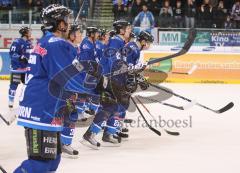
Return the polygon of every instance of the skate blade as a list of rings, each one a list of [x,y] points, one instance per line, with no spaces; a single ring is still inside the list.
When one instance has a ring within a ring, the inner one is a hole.
[[[63,158],[72,159],[78,159],[79,157],[79,155],[71,155],[63,152],[62,155]]]
[[[121,145],[121,143],[116,143],[106,142],[102,141],[101,146],[104,147],[120,147]]]
[[[94,145],[93,145],[86,140],[84,139],[83,139],[79,141],[81,144],[87,147],[95,150],[99,150],[101,148],[99,147],[98,147]]]

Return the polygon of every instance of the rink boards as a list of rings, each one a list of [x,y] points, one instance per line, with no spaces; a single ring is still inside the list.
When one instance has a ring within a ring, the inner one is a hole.
[[[231,48],[231,49],[224,48],[224,50],[220,48],[212,50],[210,48],[203,52],[201,47],[193,47],[189,53],[171,60],[155,64],[148,69],[145,73],[145,76],[152,82],[158,82],[158,83],[163,81],[173,83],[213,83],[236,84],[240,84],[240,50]],[[9,79],[10,58],[7,49],[0,49],[0,79]],[[145,51],[142,55],[145,61],[156,58],[163,57],[167,55],[172,54],[180,49],[173,50],[172,46],[168,52],[166,48],[163,50],[157,46],[150,51]],[[188,72],[191,71],[191,74],[183,74]],[[166,72],[162,75],[162,71]],[[192,69],[194,65],[196,68]]]
[[[145,74],[151,82],[161,82],[165,78],[165,82],[176,83],[209,83],[232,84],[240,84],[240,49],[231,47],[227,48],[214,48],[192,47],[190,52],[182,56],[167,61],[163,61],[150,67],[145,73]],[[175,51],[156,50],[156,48],[153,48],[153,51],[147,51],[143,53],[144,61],[165,56],[176,53],[179,49]],[[164,71],[165,75],[162,74]],[[186,73],[191,72],[188,74]]]

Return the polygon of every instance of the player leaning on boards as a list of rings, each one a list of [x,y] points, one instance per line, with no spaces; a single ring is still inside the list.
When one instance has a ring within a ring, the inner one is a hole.
[[[27,143],[28,159],[24,160],[20,166],[13,173],[44,173],[55,172],[57,169],[61,159],[61,149],[60,134],[62,127],[63,116],[61,113],[62,108],[70,106],[69,110],[71,110],[71,103],[66,106],[66,102],[69,103],[75,102],[78,97],[77,93],[65,89],[66,80],[71,85],[76,87],[74,83],[64,76],[65,72],[61,73],[64,69],[68,69],[76,74],[86,69],[82,66],[77,66],[72,62],[76,62],[77,51],[67,40],[70,19],[72,11],[62,5],[53,4],[43,9],[41,15],[42,22],[45,27],[46,32],[35,47],[30,57],[32,59],[29,63],[31,67],[26,80],[26,84],[20,99],[20,109],[17,123],[25,128],[25,135]]]
[[[9,92],[9,100],[8,104],[9,108],[13,108],[16,91],[18,86],[21,82],[24,83],[26,71],[27,71],[26,67],[27,67],[30,51],[32,47],[31,38],[31,31],[29,27],[26,27],[24,26],[19,29],[19,33],[21,36],[21,38],[16,38],[18,39],[14,40],[10,48],[9,54],[11,61],[11,68],[10,70],[11,74]]]

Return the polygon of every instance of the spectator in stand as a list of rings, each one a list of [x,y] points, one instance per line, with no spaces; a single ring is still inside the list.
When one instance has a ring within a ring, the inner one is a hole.
[[[209,4],[209,0],[204,0],[203,4],[201,5],[199,13],[200,27],[207,28],[212,28],[213,24],[213,20],[212,22],[213,16],[213,9],[211,5]]]
[[[170,2],[169,0],[165,0],[163,3],[163,6],[160,11],[159,16],[159,26],[165,28],[172,27],[173,23],[173,11],[171,5],[170,7]]]
[[[217,8],[213,8],[213,17],[214,27],[219,28],[224,28],[224,23],[226,19],[227,15],[227,10],[228,9],[224,8],[224,4],[223,0],[220,0]]]
[[[151,0],[148,6],[150,11],[152,12],[154,17],[157,18],[159,15],[160,10],[161,6],[158,0]]]
[[[218,3],[219,0],[209,0],[209,4],[214,8],[218,6],[219,5],[219,1]]]
[[[173,14],[172,6],[171,8],[169,0],[165,0],[164,3],[164,4],[160,11],[159,16],[160,16],[159,21],[160,21],[159,23],[160,27],[165,27],[163,28],[172,27],[172,22],[173,24],[172,20]]]
[[[227,7],[225,8],[229,10],[230,8],[231,10],[235,2],[235,0],[224,0],[224,6]]]
[[[142,0],[142,3],[148,5],[151,0]]]
[[[113,0],[113,6],[114,20],[119,20],[120,18],[124,18],[127,13],[128,9],[127,11],[127,1],[125,0]]]
[[[154,17],[152,13],[153,12],[148,11],[148,9],[147,4],[143,4],[142,7],[142,12],[139,13],[135,18],[133,22],[133,25],[136,26],[140,26],[142,31],[143,30],[148,31],[150,34],[151,32],[151,27],[154,27]]]
[[[176,3],[176,7],[173,8],[174,22],[174,27],[179,28],[183,28],[184,26],[184,15],[183,11],[184,11],[182,7],[182,3],[181,0],[177,0]]]
[[[194,3],[196,7],[200,7],[202,4],[203,0],[193,0],[193,4]]]
[[[39,12],[42,10],[43,4],[43,0],[35,0],[33,3],[35,9]]]
[[[234,29],[234,25],[231,19],[231,17],[229,14],[226,18],[226,21],[224,23],[224,28],[227,29]]]
[[[163,6],[160,11],[159,15],[160,15],[165,11],[167,11],[172,17],[173,15],[173,11],[171,5],[170,7],[170,3],[169,0],[165,0]]]
[[[131,15],[133,21],[134,19],[142,10],[142,0],[135,0],[133,3],[131,11]]]
[[[236,0],[236,1],[232,8],[232,12],[231,12],[233,20],[237,29],[240,29],[240,0]]]
[[[196,7],[194,2],[192,1],[194,0],[187,0],[187,4],[186,4],[184,9],[185,21],[186,28],[191,28],[195,26],[195,21],[196,11]]]

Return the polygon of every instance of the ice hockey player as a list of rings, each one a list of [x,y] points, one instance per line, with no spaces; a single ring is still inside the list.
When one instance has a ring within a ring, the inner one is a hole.
[[[93,95],[98,95],[98,90],[97,92],[96,88],[99,82],[99,80],[102,74],[101,66],[98,64],[100,61],[100,57],[97,55],[96,42],[99,38],[99,32],[98,28],[91,26],[92,27],[87,27],[86,31],[86,35],[87,35],[83,40],[80,46],[80,50],[79,59],[81,62],[86,61],[91,64],[93,69],[97,69],[95,74],[82,74],[82,78],[85,79],[80,83],[82,84],[78,89]],[[77,111],[80,115],[83,114],[83,110],[86,114],[94,115],[98,112],[100,104],[98,102],[97,104],[93,98],[91,101],[87,101],[82,103],[81,104],[76,106],[77,107]],[[94,143],[94,145],[98,146],[98,143],[93,139],[91,134],[86,134],[83,136],[83,140],[80,142],[84,145],[88,145],[88,143]],[[84,109],[82,109],[82,104],[84,105]]]
[[[79,48],[80,45],[82,41],[82,33],[81,26],[79,24],[75,23],[71,25],[69,32],[68,40],[76,47]],[[79,51],[80,53],[80,50]]]
[[[99,33],[98,28],[91,26],[86,28],[86,36],[83,40],[80,46],[80,59],[83,60],[88,60],[99,61],[99,60],[95,58],[97,58],[96,51],[96,40],[98,39],[99,35]],[[91,58],[93,59],[88,59]]]
[[[93,26],[86,28],[86,37],[85,37],[80,45],[80,48],[79,61],[83,62],[86,61],[93,68],[91,69],[95,69],[95,73],[91,74],[83,73],[81,77],[82,77],[81,86],[79,86],[79,91],[84,90],[86,93],[94,95],[98,95],[96,88],[100,78],[102,74],[102,69],[100,65],[99,66],[100,57],[97,56],[96,43],[96,42],[99,38],[99,32],[98,28],[97,28]],[[84,104],[85,112],[93,115],[98,111],[99,105],[95,104],[94,100],[90,101],[92,102],[87,102]],[[82,109],[79,110],[79,111],[81,115]],[[79,107],[77,104],[77,108]]]
[[[10,48],[9,54],[11,61],[11,70],[10,68],[11,75],[10,79],[9,96],[9,100],[8,104],[9,108],[13,108],[16,91],[18,86],[21,82],[24,83],[25,78],[25,74],[27,70],[27,66],[30,52],[32,48],[31,37],[31,31],[29,27],[26,27],[24,26],[20,28],[19,32],[21,36],[22,37],[15,40],[14,40]]]
[[[76,121],[78,120],[78,113],[80,113],[76,111],[72,111],[71,115],[69,115],[67,114],[70,114],[70,111],[65,112],[67,115],[65,116],[63,126],[64,126],[62,131],[61,133],[62,151],[65,157],[73,157],[78,155],[78,151],[71,146],[73,137],[74,136],[75,128]],[[81,27],[77,24],[72,24],[70,27],[69,33],[68,36],[68,41],[76,48],[77,52],[78,56],[80,52],[80,48],[79,47],[82,40],[82,34],[80,28]],[[83,105],[82,106],[78,106],[82,111],[83,112],[84,112],[83,107],[82,109]]]
[[[61,150],[60,133],[62,128],[63,116],[57,113],[69,103],[74,103],[79,96],[74,92],[65,88],[66,82],[69,81],[70,86],[77,87],[75,83],[68,79],[68,76],[74,75],[84,71],[90,71],[85,66],[80,64],[75,58],[77,55],[76,49],[67,41],[70,19],[72,12],[66,7],[56,4],[51,4],[42,11],[41,16],[42,22],[46,30],[46,34],[40,40],[33,50],[31,57],[31,64],[35,64],[29,72],[26,80],[25,87],[21,95],[18,118],[17,124],[24,127],[27,147],[28,159],[24,160],[20,166],[13,173],[44,173],[55,172],[57,169],[61,159]],[[34,70],[34,74],[30,72]]]
[[[126,57],[125,61],[126,61],[128,65],[128,69],[133,71],[133,73],[128,73],[127,81],[126,83],[126,87],[128,92],[132,93],[136,91],[139,85],[142,90],[146,90],[149,86],[146,80],[142,74],[141,73],[144,69],[144,63],[140,61],[140,51],[149,49],[150,45],[153,43],[154,39],[152,35],[146,31],[141,31],[140,34],[136,37],[134,33],[131,33],[129,41],[125,46],[122,53],[124,57]],[[128,128],[119,128],[119,133],[118,131],[117,135],[123,138],[128,138],[128,134],[124,132],[128,132]],[[126,113],[126,111],[121,114],[120,113],[119,119],[125,119]]]
[[[105,29],[99,29],[99,38],[100,39],[96,40],[96,51],[98,59],[101,60],[101,58],[103,55],[104,50],[108,47],[110,35],[109,37],[109,31]]]
[[[109,44],[109,48],[114,48],[118,50],[119,50],[124,47],[126,42],[125,43],[126,39],[129,39],[130,34],[132,31],[132,27],[130,23],[128,21],[124,20],[118,20],[113,23],[113,27],[115,31],[115,35],[113,35],[110,39]]]
[[[132,27],[129,22],[128,22],[124,20],[118,20],[113,23],[113,26],[115,31],[115,35],[110,39],[109,44],[109,48],[115,48],[117,52],[116,53],[115,57],[111,58],[111,65],[110,71],[114,71],[114,64],[122,63],[122,61],[125,61],[126,56],[122,54],[123,52],[123,48],[130,38],[132,31]],[[115,108],[114,113],[110,115],[106,123],[106,127],[105,127],[102,139],[105,142],[111,143],[115,145],[116,147],[116,143],[118,145],[121,141],[121,136],[116,136],[117,133],[120,133],[119,129],[121,125],[119,121],[123,120],[118,118],[121,117],[121,114],[125,114],[125,102],[124,105],[118,104],[120,105],[113,105],[112,108]],[[111,81],[118,81],[119,86],[123,86],[125,82],[125,79],[126,75],[124,74],[112,78]],[[114,96],[115,94],[115,98],[118,97],[117,89],[115,89],[112,85],[112,90]],[[122,100],[118,98],[117,100]],[[115,86],[117,85],[116,83]]]
[[[113,138],[113,134],[115,134],[118,128],[106,125],[106,122],[110,116],[114,116],[114,114],[118,114],[120,109],[112,90],[110,84],[112,82],[107,82],[107,80],[103,79],[102,80],[101,86],[97,88],[99,92],[102,98],[103,98],[101,104],[102,108],[96,115],[92,123],[86,133],[84,134],[83,139],[91,139],[87,141],[90,147],[96,149],[100,148],[100,143],[96,141],[94,137],[106,126],[104,134],[102,140],[107,143],[111,145],[119,145],[121,140]],[[111,38],[110,38],[108,47],[106,48],[104,52],[100,63],[103,68],[103,75],[111,72],[114,65],[118,60],[122,63],[121,55],[119,54],[119,50],[124,47],[125,43],[125,39],[129,39],[131,31],[131,27],[130,23],[124,20],[121,20],[114,22],[113,26],[117,34]],[[113,126],[118,124],[118,120],[112,119],[110,121]],[[118,79],[122,79],[120,74]],[[124,82],[119,85],[121,87]]]

